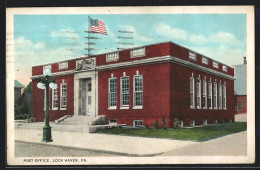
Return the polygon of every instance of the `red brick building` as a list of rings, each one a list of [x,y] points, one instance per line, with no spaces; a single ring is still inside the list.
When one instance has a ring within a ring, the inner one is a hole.
[[[166,118],[167,127],[172,127],[175,118],[178,118],[180,125],[189,126],[218,122],[234,120],[234,99],[234,69],[228,66],[186,48],[170,42],[159,43],[131,49],[116,51],[109,53],[96,55],[86,58],[80,58],[42,65],[32,67],[33,92],[32,115],[38,121],[44,121],[44,90],[37,89],[37,78],[43,75],[43,68],[51,68],[52,75],[56,77],[58,89],[50,91],[50,119],[53,121],[65,115],[84,116],[94,117],[98,115],[106,115],[106,119],[107,123],[112,122],[123,123],[132,126],[139,126],[144,125],[153,126],[156,119],[162,127],[161,121],[162,117]]]

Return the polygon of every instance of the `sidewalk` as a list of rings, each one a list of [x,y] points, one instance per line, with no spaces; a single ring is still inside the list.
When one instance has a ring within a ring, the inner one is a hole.
[[[177,140],[161,139],[152,138],[136,137],[115,135],[88,133],[72,132],[58,131],[52,130],[52,134],[53,142],[46,143],[41,141],[42,137],[42,130],[32,129],[15,129],[15,140],[20,141],[41,144],[58,146],[63,147],[71,147],[100,151],[104,151],[108,153],[114,153],[127,156],[153,156],[164,153],[164,152],[188,146],[194,144],[198,143],[200,142],[186,141]]]

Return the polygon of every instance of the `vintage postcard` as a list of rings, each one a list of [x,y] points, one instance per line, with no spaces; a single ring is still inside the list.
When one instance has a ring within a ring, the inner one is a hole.
[[[160,164],[251,164],[255,162],[255,91],[254,67],[255,63],[254,24],[254,6],[193,6],[161,7],[125,7],[11,8],[7,9],[7,28],[6,55],[7,75],[7,165],[95,165]]]

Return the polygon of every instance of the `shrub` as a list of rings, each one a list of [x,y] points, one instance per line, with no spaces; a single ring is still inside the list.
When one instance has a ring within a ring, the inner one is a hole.
[[[14,115],[15,119],[16,120],[23,119],[27,119],[28,114],[16,114]]]
[[[147,125],[145,125],[145,128],[149,128],[149,126]]]
[[[178,119],[179,118],[175,118],[174,121],[174,127],[175,129],[179,128]]]
[[[167,130],[166,121],[165,117],[161,117],[163,118],[161,119],[165,130]]]
[[[226,123],[225,119],[222,119],[222,123]]]
[[[159,128],[159,124],[158,120],[155,120],[154,125],[154,126],[157,130]]]
[[[30,123],[35,122],[35,118],[33,117],[32,116],[29,120]]]
[[[18,108],[18,113],[21,114],[28,114],[29,110],[27,106],[25,105],[20,105]]]

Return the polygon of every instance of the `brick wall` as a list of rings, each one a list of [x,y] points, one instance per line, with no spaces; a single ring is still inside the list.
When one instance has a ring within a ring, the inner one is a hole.
[[[99,72],[99,115],[106,115],[108,121],[111,119],[117,119],[117,123],[125,123],[132,126],[133,124],[133,120],[143,120],[144,125],[153,126],[154,121],[157,119],[162,128],[161,117],[166,117],[167,118],[166,122],[169,123],[169,94],[170,96],[169,90],[170,86],[169,85],[169,63],[163,63],[161,64],[157,64],[142,66],[127,68],[118,69],[106,71]],[[137,69],[140,75],[143,75],[143,109],[133,109],[133,77],[136,73]],[[123,75],[123,72],[126,72],[126,76],[130,76],[130,102],[129,109],[120,109],[120,79]],[[108,80],[111,76],[112,73],[117,79],[117,108],[114,110],[108,110]]]
[[[235,102],[236,108],[237,110],[236,109],[236,114],[240,114],[247,113],[247,95],[236,95],[235,98]],[[239,109],[238,105],[239,107],[239,101],[243,102],[242,103],[242,109]]]
[[[73,115],[74,113],[74,76],[71,75],[69,76],[56,77],[56,79],[58,86],[58,110],[52,110],[52,90],[50,90],[50,109],[49,113],[50,117],[50,121],[53,121],[60,118],[65,115]],[[32,97],[32,117],[35,117],[36,121],[43,121],[45,117],[44,102],[44,90],[37,88],[37,84],[38,82],[37,80],[33,80]],[[67,83],[67,106],[66,110],[61,110],[60,107],[60,83],[62,83],[62,81],[64,78],[64,82]]]

